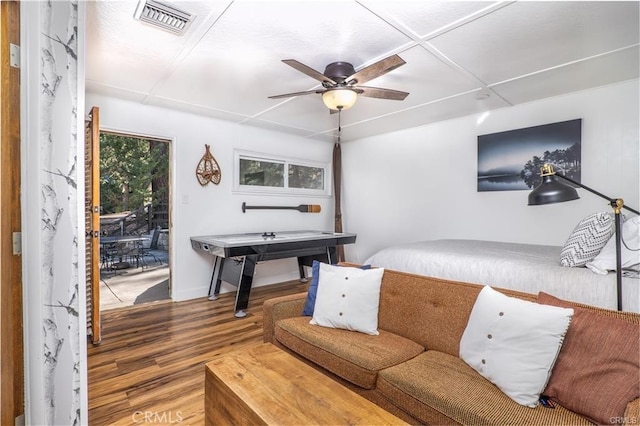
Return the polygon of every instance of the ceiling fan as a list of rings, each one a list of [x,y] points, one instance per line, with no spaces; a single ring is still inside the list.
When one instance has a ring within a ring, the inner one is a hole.
[[[345,62],[333,62],[326,66],[323,74],[293,59],[287,59],[282,62],[307,75],[321,82],[323,88],[314,90],[269,96],[270,99],[275,99],[292,97],[311,94],[322,94],[323,103],[333,112],[340,110],[346,110],[355,104],[358,95],[374,98],[396,100],[404,100],[409,93],[395,90],[365,86],[359,85],[389,72],[405,64],[404,60],[397,55],[392,55],[356,72],[352,64]]]

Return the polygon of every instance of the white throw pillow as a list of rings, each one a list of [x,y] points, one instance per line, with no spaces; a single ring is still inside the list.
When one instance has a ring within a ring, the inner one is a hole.
[[[625,244],[621,244],[621,255],[622,267],[632,267],[640,263],[640,216],[635,216],[624,221],[622,225],[622,238]],[[592,271],[599,274],[607,274],[609,270],[616,270],[616,239],[614,234],[601,251],[592,261],[587,263],[586,267]]]
[[[486,285],[478,295],[460,343],[460,358],[517,403],[530,407],[537,406],[540,395],[544,390],[561,347],[563,339],[573,315],[573,309],[543,305],[507,296]]]
[[[574,267],[585,266],[587,262],[592,261],[601,251],[613,234],[615,230],[614,221],[611,214],[607,212],[599,212],[582,219],[574,229],[562,248],[560,259],[561,266]]]
[[[378,335],[378,312],[381,282],[384,269],[380,268],[366,270],[348,267],[340,267],[322,263],[319,270],[319,278],[314,311],[310,324],[334,328],[340,328],[364,333],[372,335]]]

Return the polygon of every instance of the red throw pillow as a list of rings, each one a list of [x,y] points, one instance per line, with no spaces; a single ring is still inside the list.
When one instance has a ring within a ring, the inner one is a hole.
[[[584,416],[597,423],[609,425],[620,422],[629,403],[640,396],[640,354],[639,350],[640,334],[640,316],[624,315],[627,319],[615,318],[618,314],[578,307],[574,304],[542,292],[538,294],[538,303],[562,307],[570,307],[574,309],[574,314],[547,386],[543,394],[550,397],[564,407]]]

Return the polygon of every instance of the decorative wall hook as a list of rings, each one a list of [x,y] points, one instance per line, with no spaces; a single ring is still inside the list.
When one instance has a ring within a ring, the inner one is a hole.
[[[204,155],[197,165],[196,172],[196,176],[199,182],[202,186],[206,186],[210,182],[215,184],[219,184],[221,179],[221,171],[219,166],[217,162],[210,152],[210,145],[205,144],[206,151]]]

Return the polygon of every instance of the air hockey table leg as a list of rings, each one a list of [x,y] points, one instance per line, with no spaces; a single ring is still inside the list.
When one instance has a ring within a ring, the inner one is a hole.
[[[223,264],[222,257],[214,256],[214,261],[211,279],[209,289],[208,296],[209,294],[208,300],[214,301],[218,299],[220,289],[221,285],[222,270]]]
[[[298,257],[297,259],[298,263],[300,279],[300,283],[301,282],[305,283],[309,281],[308,280],[306,277],[305,271],[304,268],[304,261],[302,257]]]
[[[257,255],[249,255],[244,258],[236,295],[235,308],[235,312],[234,316],[237,318],[242,318],[247,315],[245,310],[248,306],[249,297],[258,257]]]
[[[330,246],[332,247],[327,247],[327,255],[328,263],[331,264],[336,264],[338,263],[338,259],[337,250],[336,246]]]

